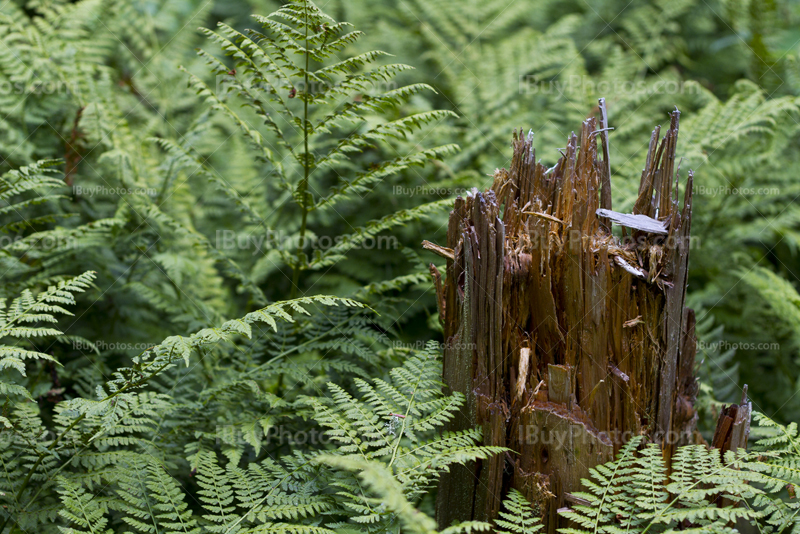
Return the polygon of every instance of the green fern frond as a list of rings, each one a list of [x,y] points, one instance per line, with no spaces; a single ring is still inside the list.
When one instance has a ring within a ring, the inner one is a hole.
[[[729,523],[739,520],[752,522],[761,517],[761,513],[746,506],[738,506],[743,500],[753,500],[764,494],[752,485],[760,477],[746,469],[748,457],[743,453],[728,452],[723,460],[719,451],[699,445],[681,446],[672,460],[672,472],[668,475],[660,447],[655,444],[642,445],[642,438],[635,438],[624,446],[615,461],[591,469],[592,479],[583,481],[586,492],[574,493],[588,503],[578,505],[560,514],[582,527],[563,529],[566,534],[589,532],[617,532],[619,528],[637,532],[662,532],[686,524],[710,531],[719,532],[725,531]]]
[[[500,528],[495,531],[499,534],[534,534],[543,528],[540,517],[535,515],[531,505],[519,491],[512,489],[505,498],[503,502],[504,511],[499,512],[499,517],[494,523]]]
[[[59,491],[64,508],[60,511],[60,515],[75,527],[64,528],[60,530],[67,534],[112,534],[113,530],[107,529],[108,521],[104,514],[107,512],[107,506],[101,502],[79,485],[61,476],[59,480]]]
[[[35,296],[30,290],[26,290],[18,297],[9,302],[5,299],[0,299],[0,340],[7,338],[30,341],[37,338],[59,336],[63,333],[56,328],[36,326],[27,326],[27,324],[46,323],[57,323],[55,314],[72,315],[64,306],[75,305],[74,294],[83,292],[89,288],[96,274],[91,271],[77,277],[60,282]],[[25,360],[44,360],[55,361],[52,356],[37,350],[31,350],[18,345],[0,345],[0,370],[8,368],[16,369],[22,376],[26,376],[25,367]]]

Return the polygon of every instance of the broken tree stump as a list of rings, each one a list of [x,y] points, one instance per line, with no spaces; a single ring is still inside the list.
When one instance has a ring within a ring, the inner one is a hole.
[[[745,385],[743,391],[741,404],[733,404],[729,406],[723,406],[719,416],[712,440],[711,446],[720,450],[720,454],[724,455],[725,451],[735,451],[739,449],[746,449],[750,431],[750,424],[752,412],[752,404],[747,399],[747,385]]]
[[[445,336],[444,379],[450,389],[464,393],[469,400],[450,429],[481,426],[484,444],[505,446],[514,451],[444,473],[439,485],[437,516],[442,528],[455,521],[494,519],[509,488],[516,488],[539,507],[550,533],[560,526],[556,510],[568,505],[564,494],[580,490],[580,479],[588,477],[590,467],[608,461],[631,436],[645,434],[662,445],[666,459],[678,445],[693,441],[697,387],[693,371],[696,348],[694,311],[684,308],[688,266],[693,174],[689,171],[680,201],[675,158],[680,114],[676,109],[663,139],[659,127],[654,130],[632,215],[612,212],[605,109],[601,101],[602,129],[592,117],[583,122],[579,135],[571,134],[562,158],[550,169],[537,162],[531,136],[514,135],[512,167],[496,171],[492,188],[457,199],[450,215],[446,246],[424,245],[447,259],[446,281],[436,287]],[[604,133],[603,157],[598,156],[597,133]],[[612,235],[612,225],[622,226],[620,235]]]

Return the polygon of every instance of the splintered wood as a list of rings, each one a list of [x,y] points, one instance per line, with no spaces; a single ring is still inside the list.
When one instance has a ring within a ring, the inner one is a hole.
[[[502,497],[513,486],[537,504],[551,533],[558,527],[557,509],[571,505],[564,494],[580,490],[580,479],[589,476],[589,468],[609,460],[632,435],[646,434],[662,445],[668,458],[675,446],[692,441],[696,418],[694,409],[697,387],[693,372],[696,347],[693,311],[684,308],[687,274],[692,193],[691,171],[679,197],[675,156],[680,116],[676,109],[663,139],[659,127],[653,132],[633,214],[612,212],[607,145],[598,155],[598,136],[607,144],[607,125],[588,118],[577,135],[571,134],[562,157],[551,170],[537,162],[531,138],[514,133],[512,167],[496,171],[492,188],[457,199],[450,217],[446,247],[425,243],[427,248],[448,259],[445,284],[436,284],[445,333],[444,378],[450,389],[464,393],[469,401],[450,429],[482,426],[484,444],[505,446],[514,451],[445,474],[440,482],[437,509],[440,526],[448,526],[455,520],[488,520],[497,517]],[[618,236],[612,235],[612,225],[620,226]]]

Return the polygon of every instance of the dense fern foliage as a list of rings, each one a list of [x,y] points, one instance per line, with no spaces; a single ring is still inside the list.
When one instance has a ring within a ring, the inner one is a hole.
[[[363,373],[364,362],[341,357],[328,363],[321,359],[289,365],[287,353],[305,345],[303,351],[324,351],[326,344],[311,323],[294,319],[313,306],[361,307],[356,301],[324,297],[308,297],[276,303],[214,328],[206,328],[187,337],[173,336],[148,349],[84,396],[59,401],[49,415],[33,399],[59,397],[64,391],[41,391],[41,382],[25,375],[25,360],[42,360],[57,364],[47,354],[26,348],[35,341],[63,337],[59,330],[37,324],[56,322],[55,313],[69,313],[63,306],[75,303],[73,294],[87,289],[94,275],[88,273],[35,295],[28,290],[2,308],[2,336],[18,342],[2,346],[3,391],[8,403],[17,398],[3,416],[2,530],[56,532],[66,524],[71,532],[123,531],[252,532],[324,532],[361,526],[368,531],[388,531],[392,524],[416,515],[412,504],[422,499],[443,469],[503,451],[474,445],[481,438],[478,429],[449,434],[436,432],[463,406],[463,395],[443,396],[437,346],[406,354],[403,366],[393,369],[387,380],[355,379],[354,393],[329,381],[330,396],[322,396],[318,377]],[[287,323],[292,327],[293,349],[283,351],[266,341],[286,341],[280,334]],[[350,343],[353,330],[337,338],[336,343]],[[258,329],[264,323],[272,335]]]
[[[577,526],[562,530],[568,534],[578,534],[586,532],[670,532],[688,529],[705,532],[736,532],[732,527],[750,524],[760,532],[798,532],[800,526],[799,507],[794,497],[800,463],[800,442],[795,424],[785,427],[759,414],[756,419],[762,426],[759,430],[767,435],[756,443],[751,452],[742,451],[722,453],[700,444],[680,447],[671,460],[669,474],[660,449],[656,444],[643,444],[641,437],[633,439],[621,450],[616,461],[591,469],[592,479],[583,481],[587,491],[573,495],[579,503],[561,513]],[[784,491],[789,492],[790,500],[780,498]]]
[[[83,319],[94,336],[115,344],[153,343],[177,331],[187,332],[303,292],[367,296],[387,313],[384,328],[401,328],[406,340],[425,340],[437,331],[436,310],[426,279],[428,258],[416,255],[421,239],[442,240],[446,200],[469,187],[488,184],[493,169],[507,164],[509,132],[518,127],[534,130],[544,151],[560,148],[567,133],[603,95],[607,100],[611,124],[615,208],[626,209],[632,201],[647,148],[640,145],[653,120],[679,105],[684,114],[679,152],[697,173],[695,243],[689,299],[721,328],[718,343],[735,350],[728,362],[705,361],[717,384],[749,382],[756,405],[787,422],[800,416],[796,306],[796,273],[797,194],[793,171],[797,160],[797,6],[788,2],[725,2],[609,1],[588,4],[527,0],[512,3],[331,0],[323,10],[355,24],[355,29],[302,2],[283,6],[268,0],[150,2],[146,0],[13,2],[0,5],[2,121],[0,173],[58,158],[67,188],[53,187],[50,209],[26,205],[28,225],[8,228],[2,262],[16,261],[10,281],[36,275],[45,288],[51,278],[95,270],[104,295]],[[773,375],[769,392],[751,377]],[[3,223],[21,220],[18,212],[6,210]],[[40,240],[42,230],[58,231],[51,240]],[[26,284],[16,284],[5,293],[13,297]],[[15,201],[32,201],[21,191]]]
[[[555,155],[569,132],[603,96],[609,104],[614,209],[627,210],[635,198],[652,120],[681,108],[680,165],[696,171],[689,301],[698,313],[701,430],[710,433],[722,401],[737,401],[746,382],[757,409],[761,440],[748,450],[722,456],[699,445],[680,449],[668,470],[655,447],[635,439],[608,465],[596,467],[573,508],[562,511],[577,532],[731,531],[750,523],[762,532],[799,532],[796,493],[800,455],[796,421],[800,416],[800,300],[798,274],[800,123],[797,4],[784,1],[607,0],[602,2],[419,0],[291,0],[10,0],[0,4],[0,510],[0,534],[30,532],[254,533],[259,532],[434,532],[433,505],[437,476],[453,466],[508,451],[478,446],[480,430],[443,431],[466,399],[442,391],[439,348],[440,328],[428,270],[434,258],[418,248],[423,238],[444,243],[447,212],[457,194],[489,183],[493,169],[508,165],[512,129],[533,130],[539,146]],[[446,527],[443,532],[539,533],[542,513],[512,489],[495,524],[468,523]]]

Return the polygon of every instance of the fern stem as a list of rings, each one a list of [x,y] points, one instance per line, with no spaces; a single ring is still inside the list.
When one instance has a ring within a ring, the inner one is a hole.
[[[420,376],[415,386],[415,388],[409,400],[407,408],[403,418],[400,430],[398,433],[397,441],[393,449],[392,456],[390,462],[388,463],[388,467],[391,468],[396,458],[397,452],[399,448],[401,440],[403,436],[406,424],[412,405],[413,405],[415,396],[419,387],[420,381],[424,377]]]
[[[296,263],[293,270],[293,275],[291,291],[291,299],[296,297],[298,287],[300,270],[300,262],[302,261],[304,242],[307,224],[308,207],[306,198],[310,171],[309,160],[308,104],[309,86],[309,78],[308,74],[310,62],[310,56],[308,46],[308,1],[304,2],[305,24],[305,60],[303,97],[304,105],[303,124],[304,146],[303,162],[304,176],[299,188],[300,198],[300,205],[302,212],[302,219],[300,228]]]
[[[593,532],[593,534],[597,534],[598,533],[601,517],[599,510],[602,510],[612,486],[612,482],[616,476],[618,470],[627,458],[628,451],[633,452],[639,444],[628,449],[623,449],[626,451],[626,455],[619,459],[619,460],[615,466],[614,471],[609,479],[609,483],[605,487],[601,500],[598,507],[598,512],[595,521]]]

